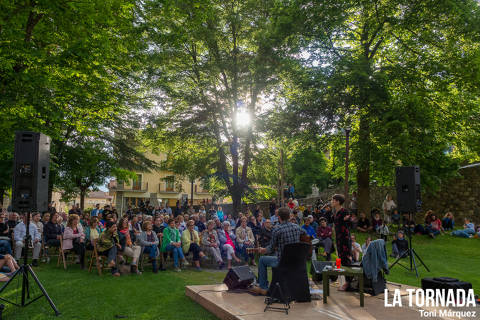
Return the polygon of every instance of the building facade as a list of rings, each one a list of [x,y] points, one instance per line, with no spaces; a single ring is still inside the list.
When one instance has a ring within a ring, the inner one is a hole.
[[[126,182],[122,182],[112,179],[108,185],[109,193],[113,198],[112,202],[118,211],[123,213],[127,210],[128,206],[134,207],[140,207],[148,201],[151,205],[156,206],[167,204],[173,208],[178,200],[183,204],[187,198],[190,202],[191,194],[191,183],[169,171],[159,170],[160,171],[142,172],[136,172],[137,179]],[[206,202],[211,201],[212,197],[207,191],[202,189],[200,181],[196,180],[193,185],[193,191],[194,205]],[[158,163],[167,159],[165,154],[147,156]]]

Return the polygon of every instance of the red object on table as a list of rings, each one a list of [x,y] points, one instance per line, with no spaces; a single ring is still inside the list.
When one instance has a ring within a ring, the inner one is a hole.
[[[338,258],[336,260],[336,268],[339,269],[340,269],[341,265],[341,260],[342,259]]]

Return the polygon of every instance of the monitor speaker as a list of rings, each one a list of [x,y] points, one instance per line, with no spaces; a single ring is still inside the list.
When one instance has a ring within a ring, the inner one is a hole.
[[[229,290],[238,289],[246,289],[249,285],[253,283],[255,279],[255,275],[248,266],[241,266],[237,267],[230,269],[225,278],[223,282],[226,284]]]
[[[42,212],[47,210],[48,204],[48,188],[49,172],[50,150],[50,138],[44,134],[35,132],[20,131],[16,132],[14,156],[13,181],[12,194],[12,207],[15,212]]]
[[[420,178],[420,170],[419,166],[411,166],[407,167],[396,167],[396,186],[398,207],[397,207],[400,213],[413,213],[421,211],[421,201]]]

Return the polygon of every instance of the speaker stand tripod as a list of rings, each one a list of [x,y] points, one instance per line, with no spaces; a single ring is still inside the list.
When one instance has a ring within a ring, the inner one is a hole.
[[[28,253],[28,244],[30,240],[30,236],[29,232],[30,226],[30,214],[31,213],[27,212],[25,245],[23,249],[24,253],[23,257],[24,262],[20,267],[13,275],[0,289],[0,295],[16,277],[22,277],[22,281],[21,302],[20,304],[10,301],[4,298],[0,297],[0,300],[9,303],[18,307],[24,307],[29,305],[44,296],[48,301],[56,316],[59,316],[60,314],[54,303],[48,294],[30,265],[27,263]],[[39,296],[32,298],[30,296],[30,283],[29,276],[31,276],[36,284],[42,292]]]
[[[416,261],[416,257],[418,260],[428,272],[430,272],[429,268],[427,266],[416,252],[414,248],[412,246],[412,233],[409,228],[406,232],[409,239],[409,248],[398,257],[395,261],[388,269],[392,269],[397,264],[411,272],[414,270],[417,278],[419,277],[418,269]],[[409,255],[409,267],[404,265],[400,262],[406,255]],[[411,222],[411,214],[409,214],[409,219]]]

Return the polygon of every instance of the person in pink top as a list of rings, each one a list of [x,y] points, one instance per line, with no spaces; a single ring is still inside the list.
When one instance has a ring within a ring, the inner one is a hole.
[[[231,269],[231,265],[232,257],[238,264],[241,260],[235,255],[235,246],[234,242],[236,238],[235,233],[230,229],[230,225],[229,221],[223,221],[223,229],[218,231],[220,246],[227,256],[227,265],[228,269]]]
[[[78,227],[79,220],[79,216],[75,214],[70,214],[68,217],[68,221],[63,236],[63,245],[62,250],[68,250],[73,249],[74,252],[78,254],[80,262],[81,269],[85,269],[84,261],[85,259],[85,235],[82,230]]]
[[[426,225],[426,230],[429,236],[433,238],[435,238],[435,236],[439,235],[441,231],[443,231],[442,223],[440,219],[439,220],[435,214],[432,214],[431,217],[431,221],[429,225]]]

